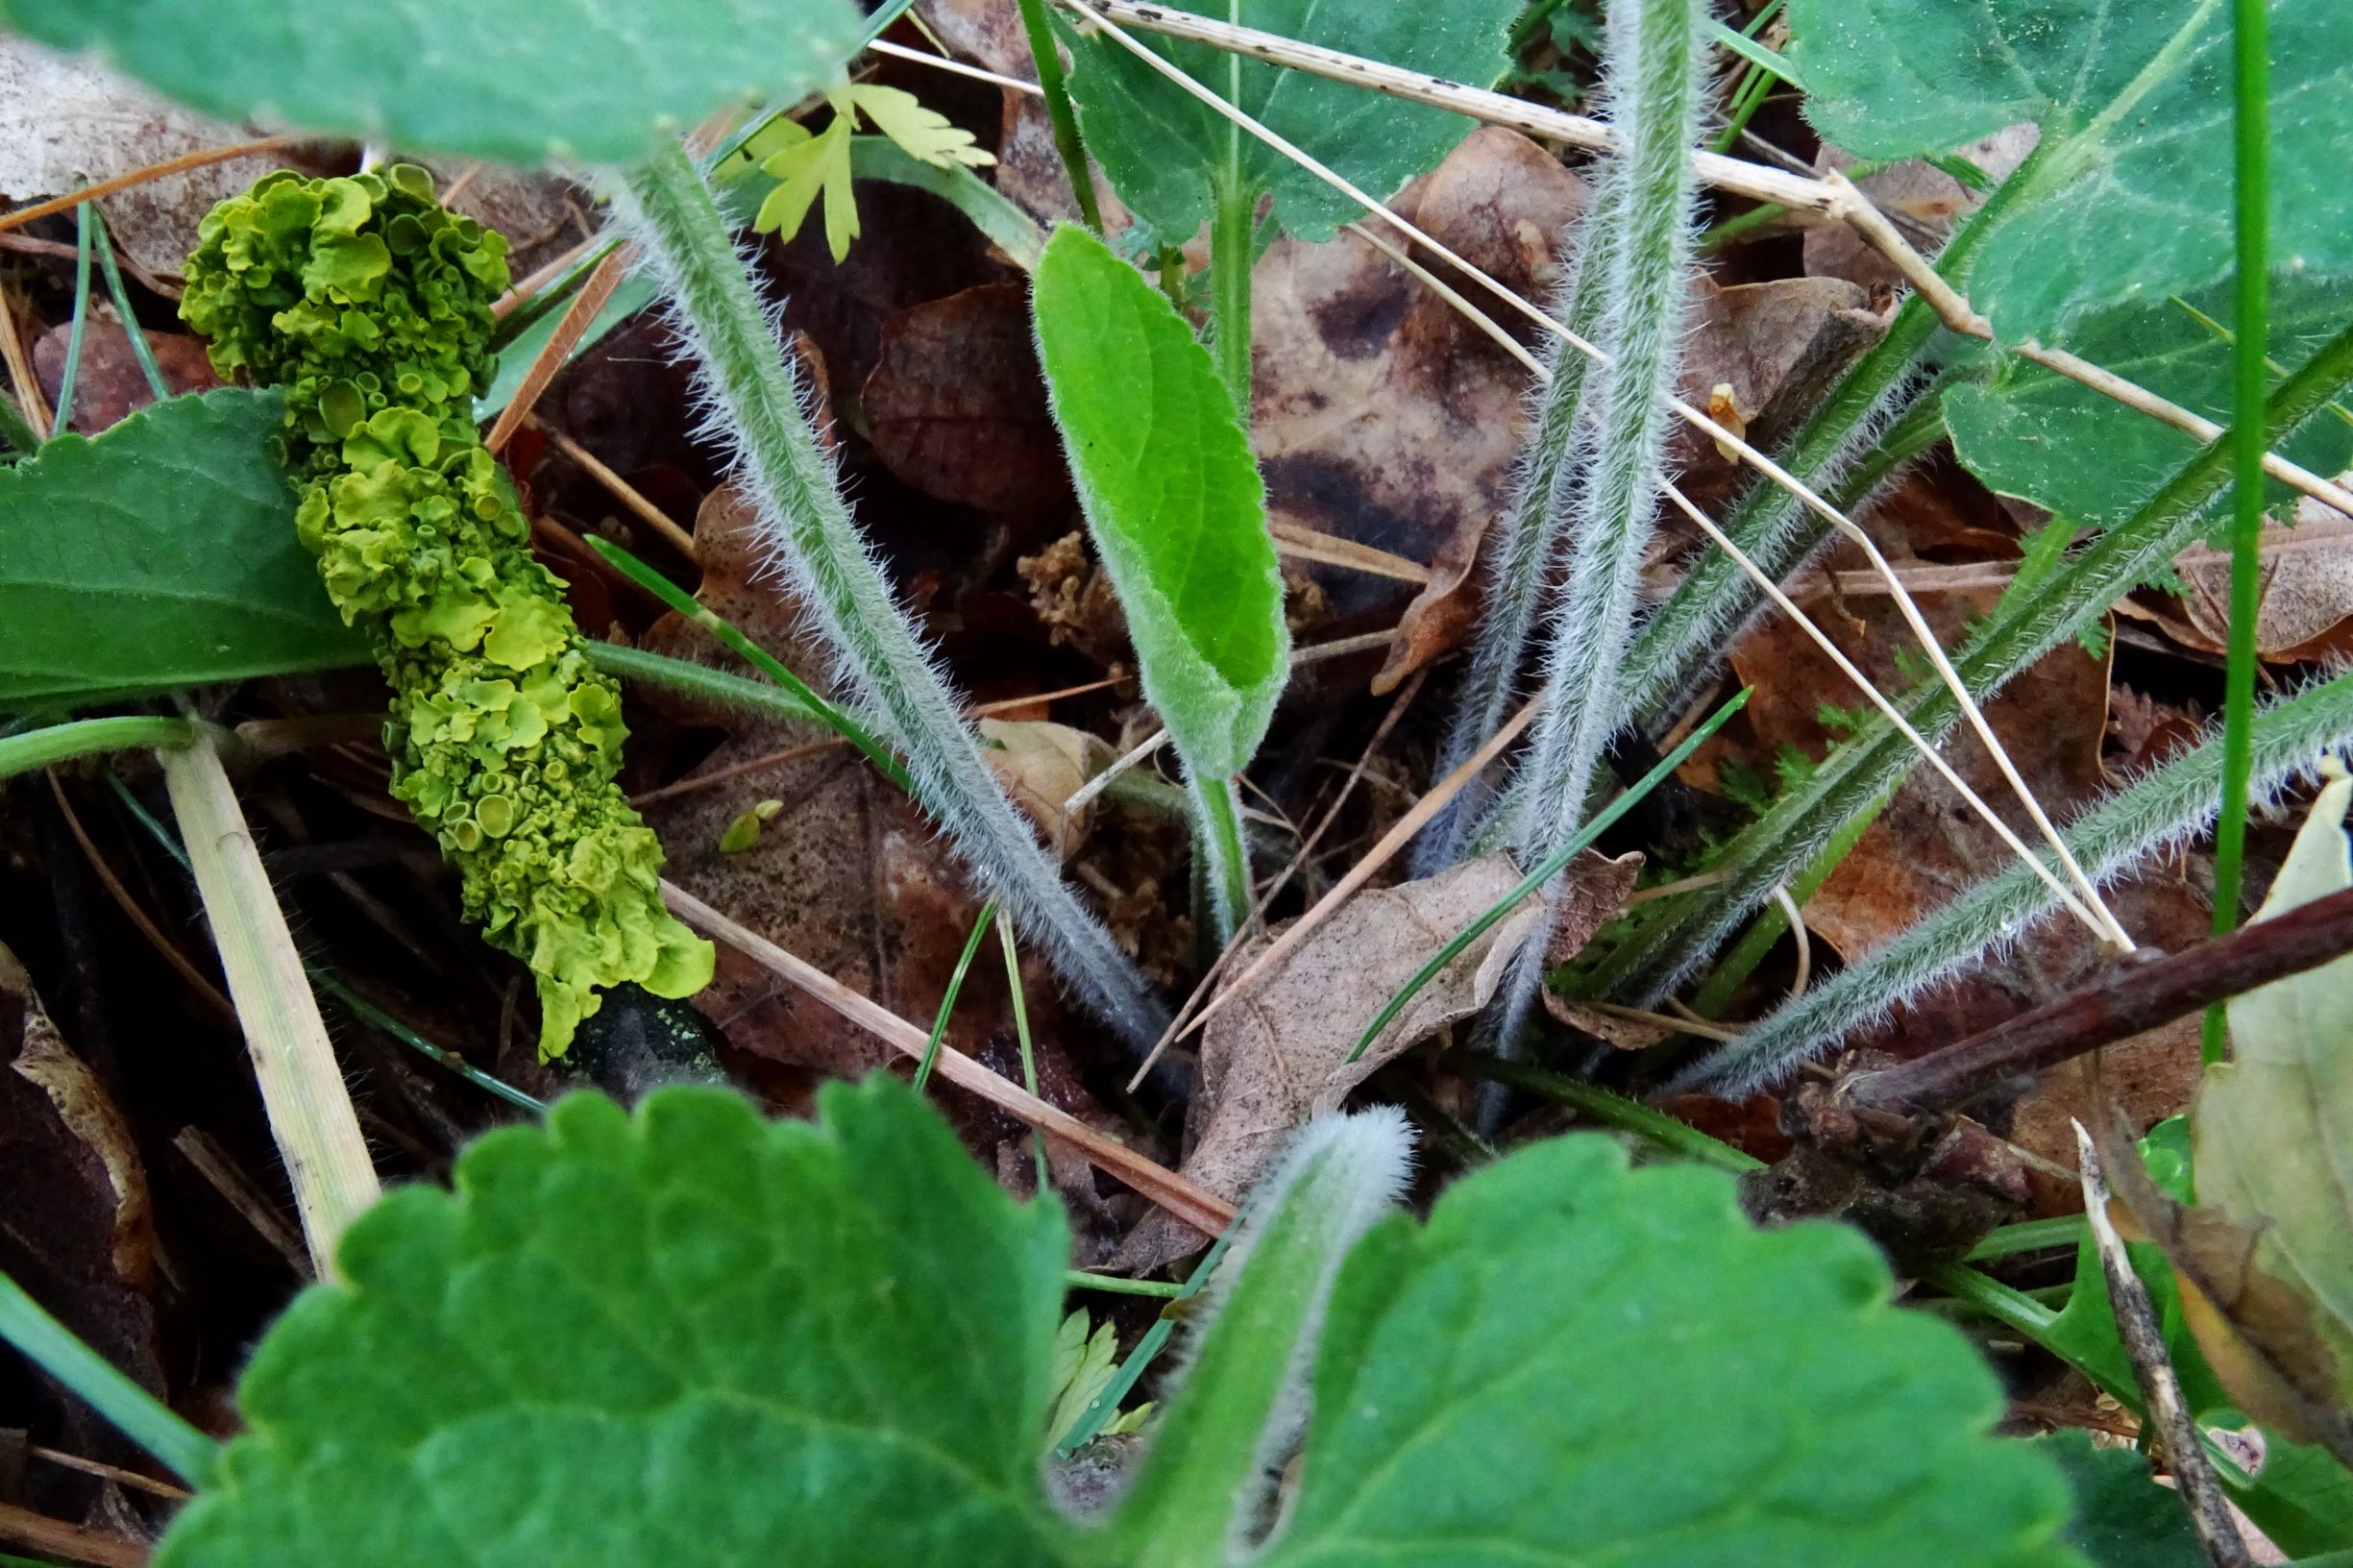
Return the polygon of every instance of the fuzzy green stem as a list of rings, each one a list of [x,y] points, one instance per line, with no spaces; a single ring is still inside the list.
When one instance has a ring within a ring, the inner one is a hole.
[[[1690,1008],[1704,1018],[1720,1017],[1737,991],[1789,928],[1788,917],[1777,901],[1761,909],[1743,936],[1711,970],[1705,983],[1692,995]],[[1846,823],[1788,889],[1791,902],[1802,909],[1892,800],[1892,790]]]
[[[1723,863],[1732,873],[1729,882],[1644,909],[1642,941],[1629,943],[1596,977],[1597,988],[1649,1000],[1661,995],[1706,958],[1720,941],[1777,887],[1802,870],[1851,817],[1910,772],[1918,752],[1882,719],[1830,754],[1807,781],[1728,845]],[[1952,661],[1972,695],[1982,702],[2056,645],[2077,634],[2118,599],[2168,562],[2196,535],[2230,472],[2228,435],[2203,448],[2127,520],[2105,531],[2053,573],[2045,591],[2019,604],[2003,606],[1973,636]],[[2263,427],[2267,443],[2283,440],[2353,379],[2353,328],[2320,348],[2271,398]],[[1914,695],[1904,704],[1908,721],[1934,745],[1959,718],[1952,695],[1940,685]]]
[[[1726,554],[1712,550],[1700,555],[1671,597],[1649,620],[1629,653],[1623,682],[1630,713],[1654,733],[1687,704],[1689,695],[1762,601],[1761,592]],[[1941,324],[1926,301],[1915,294],[1905,299],[1882,338],[1858,359],[1775,456],[1786,470],[1822,493],[1838,490],[1843,501],[1860,500],[1833,482],[1849,457],[1900,399],[1914,366]],[[1777,580],[1785,580],[1826,538],[1828,525],[1777,486],[1759,478],[1722,522],[1727,535]],[[2038,149],[1973,212],[1962,219],[1935,262],[1941,277],[1964,288],[1984,241],[2030,188],[2042,155]]]
[[[1185,1286],[1175,1283],[1096,1274],[1081,1270],[1069,1270],[1065,1275],[1066,1287],[1073,1290],[1087,1289],[1109,1293],[1170,1299],[1178,1298],[1185,1292]]]
[[[710,393],[715,429],[732,443],[759,506],[758,534],[812,617],[862,707],[884,722],[885,735],[905,759],[914,796],[994,895],[1039,938],[1066,984],[1140,1049],[1157,1038],[1165,1016],[1129,959],[1075,896],[996,779],[946,683],[899,606],[852,518],[811,418],[805,394],[709,188],[683,150],[670,146],[622,172],[617,212],[663,281]]]
[[[1698,126],[1705,8],[1692,0],[1623,0],[1608,14],[1608,73],[1614,127],[1623,146],[1601,178],[1621,190],[1614,203],[1597,202],[1622,233],[1588,282],[1598,290],[1596,342],[1609,357],[1590,375],[1594,434],[1581,461],[1563,463],[1549,506],[1567,515],[1572,555],[1547,619],[1542,663],[1546,698],[1516,773],[1515,817],[1500,822],[1521,866],[1547,863],[1577,834],[1589,786],[1625,712],[1619,678],[1633,628],[1642,561],[1652,534],[1680,354],[1680,331],[1689,295],[1696,184],[1689,154]],[[1538,939],[1520,951],[1497,996],[1491,1040],[1509,1055],[1540,985],[1546,943]]]
[[[1191,806],[1195,852],[1201,863],[1220,945],[1233,940],[1241,918],[1251,905],[1252,883],[1246,838],[1243,834],[1238,787],[1232,778],[1200,779],[1188,770],[1187,791]]]
[[[1251,301],[1257,190],[1237,178],[1218,183],[1211,224],[1212,309],[1210,344],[1215,365],[1246,429],[1252,406]]]
[[[2223,789],[2215,847],[2213,929],[2227,935],[2238,922],[2249,779],[2262,589],[2261,536],[2265,512],[2263,414],[2267,392],[2268,78],[2267,0],[2233,0],[2236,306],[2233,391],[2230,616],[2226,650]],[[2209,1066],[2221,1060],[2226,1050],[2225,1011],[2210,1008],[2203,1022],[2202,1058]]]
[[[211,738],[201,732],[190,745],[158,749],[171,800],[238,1019],[243,1027],[272,1133],[287,1169],[309,1252],[321,1278],[331,1275],[333,1246],[349,1223],[379,1197],[380,1187],[300,956]]]
[[[0,779],[78,757],[135,747],[185,745],[195,736],[195,726],[187,720],[167,717],[141,715],[94,719],[51,725],[0,739]]]
[[[1592,1083],[1523,1062],[1474,1051],[1458,1051],[1447,1057],[1449,1064],[1483,1079],[1503,1084],[1564,1104],[1599,1122],[1634,1135],[1659,1148],[1695,1163],[1736,1174],[1762,1168],[1763,1163],[1681,1122]]]
[[[1400,1113],[1384,1107],[1356,1115],[1319,1117],[1303,1129],[1258,1194],[1215,1286],[1193,1361],[1160,1425],[1152,1456],[1111,1527],[1116,1559],[1142,1568],[1223,1568],[1254,1522],[1262,1475],[1287,1448],[1305,1402],[1298,1396],[1333,1282],[1349,1249],[1393,1202],[1406,1174],[1411,1140]]]
[[[1053,138],[1070,183],[1082,220],[1088,229],[1101,238],[1104,226],[1076,115],[1043,0],[1017,0],[1019,12],[1052,131]]]
[[[122,1373],[37,1304],[8,1275],[0,1272],[0,1337],[87,1404],[119,1432],[192,1485],[208,1485],[217,1474],[220,1444],[187,1423],[146,1389]]]

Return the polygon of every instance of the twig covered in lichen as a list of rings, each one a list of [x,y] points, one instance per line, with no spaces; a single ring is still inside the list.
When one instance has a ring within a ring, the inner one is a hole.
[[[713,949],[671,917],[659,899],[660,845],[615,787],[625,734],[617,686],[593,666],[553,576],[529,554],[527,526],[511,486],[472,425],[472,398],[493,379],[491,305],[508,284],[504,238],[441,208],[426,172],[404,164],[324,181],[281,171],[217,207],[201,225],[181,315],[208,340],[215,368],[286,389],[283,458],[302,490],[295,527],[345,620],[369,631],[393,695],[385,735],[393,790],[461,871],[463,907],[493,943],[523,958],[534,973],[542,1007],[541,1051],[559,1055],[606,987],[632,980],[662,995],[689,996],[710,980]]]

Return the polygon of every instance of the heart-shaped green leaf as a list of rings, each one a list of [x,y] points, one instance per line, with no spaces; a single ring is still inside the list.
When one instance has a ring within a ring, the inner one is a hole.
[[[0,23],[62,50],[104,49],[117,65],[176,99],[227,118],[280,117],[305,129],[340,132],[411,150],[460,153],[525,163],[558,158],[624,163],[648,152],[658,135],[688,127],[723,105],[759,98],[789,102],[833,76],[860,40],[860,17],[846,0],[732,0],[726,4],[647,5],[633,0],[355,0],[330,5],[305,0],[0,0]]]
[[[1045,245],[1036,273],[1035,316],[1053,416],[1064,436],[1091,536],[1116,588],[1138,653],[1143,688],[1188,765],[1199,775],[1220,779],[1244,768],[1262,741],[1287,674],[1288,649],[1281,577],[1265,518],[1264,490],[1233,404],[1209,356],[1168,300],[1101,242],[1081,229],[1066,225]]]
[[[1055,1207],[1015,1205],[973,1165],[942,1121],[895,1080],[826,1089],[819,1123],[764,1123],[748,1102],[722,1091],[681,1088],[651,1095],[633,1118],[599,1096],[564,1100],[543,1127],[494,1132],[461,1157],[454,1195],[421,1187],[397,1192],[356,1222],[338,1250],[338,1282],[309,1289],[268,1334],[239,1389],[247,1433],[225,1451],[222,1477],[174,1522],[158,1568],[413,1567],[547,1568],[556,1564],[958,1564],[962,1568],[1033,1568],[1064,1558],[1064,1531],[1045,1507],[1038,1463],[1067,1239]]]
[[[1861,158],[1901,159],[1941,153],[2022,120],[2039,124],[2043,140],[2017,194],[1976,262],[1969,292],[2004,342],[2044,334],[2081,310],[2200,288],[2228,275],[2232,257],[2231,7],[2216,0],[1790,0],[1791,56],[1811,88],[1805,111],[1824,135]],[[2340,190],[2353,156],[2353,9],[2340,0],[2275,0],[2270,7],[2271,248],[2284,273],[2338,277],[2353,271],[2353,219]]]
[[[1953,385],[1945,393],[1944,411],[1959,460],[1991,488],[2024,499],[2082,525],[2103,527],[2125,519],[2198,452],[2202,442],[2023,358],[2003,355],[1989,383]],[[2145,299],[2089,313],[2069,331],[2070,347],[2092,361],[2222,425],[2230,423],[2231,344],[2214,324],[2230,313],[2227,284],[2186,298]],[[2353,318],[2353,280],[2290,279],[2277,282],[2268,321],[2270,357],[2292,370]],[[2353,423],[2324,412],[2284,444],[2282,453],[2319,474],[2335,475],[2353,459]],[[2273,485],[2276,499],[2289,499],[2287,487]]]
[[[1074,37],[1071,86],[1089,149],[1128,206],[1172,244],[1189,237],[1210,216],[1213,190],[1223,183],[1272,194],[1277,218],[1287,233],[1325,240],[1360,211],[1356,205],[1107,37]],[[1471,122],[1442,110],[1406,104],[1349,84],[1173,39],[1136,35],[1138,40],[1375,197],[1386,197],[1404,181],[1434,166],[1473,129]],[[1445,0],[1441,3],[1365,0],[1353,4],[1321,4],[1316,0],[1237,0],[1214,9],[1215,18],[1456,81],[1488,85],[1509,65],[1506,35],[1522,0]]]
[[[133,414],[93,439],[66,433],[45,444],[34,457],[0,474],[0,709],[64,705],[182,685],[370,662],[367,642],[341,623],[294,530],[295,497],[271,448],[282,419],[278,393],[225,390],[165,401]]]

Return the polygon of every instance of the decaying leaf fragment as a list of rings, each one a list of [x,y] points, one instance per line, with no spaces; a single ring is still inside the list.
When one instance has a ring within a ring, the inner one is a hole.
[[[2218,1373],[2250,1412],[2302,1441],[2319,1441],[2353,1464],[2353,960],[2345,957],[2235,998],[2228,1006],[2232,1058],[2208,1069],[2192,1117],[2198,1207],[2185,1239],[2198,1248],[2193,1265],[2180,1262],[2192,1319]],[[2353,884],[2353,865],[2343,829],[2353,777],[2338,777],[2321,792],[2256,919],[2260,920]],[[2219,1344],[2199,1320],[2208,1305],[2225,1321]]]
[[[1522,875],[1506,855],[1495,854],[1469,861],[1433,878],[1357,894],[1307,942],[1211,1021],[1206,1031],[1183,1174],[1235,1201],[1248,1192],[1294,1130],[1315,1113],[1338,1108],[1351,1090],[1407,1047],[1486,1005],[1521,945],[1540,925],[1533,898],[1470,945],[1422,990],[1357,1062],[1346,1058],[1379,1011],[1436,951],[1516,885]],[[1202,1249],[1210,1237],[1164,1214],[1154,1213],[1124,1242],[1114,1266],[1144,1273]],[[1617,878],[1623,865],[1588,852],[1569,870],[1564,908],[1582,910],[1580,892],[1589,880]],[[1613,913],[1623,894],[1584,933]]]

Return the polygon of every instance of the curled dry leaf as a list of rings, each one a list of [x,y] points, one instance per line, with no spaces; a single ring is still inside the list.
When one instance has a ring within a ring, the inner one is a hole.
[[[1076,814],[1066,809],[1069,798],[1115,758],[1113,747],[1092,733],[1050,722],[982,719],[977,726],[990,748],[985,754],[1018,806],[1040,826],[1058,859],[1066,861],[1079,845],[1091,809],[1084,803]]]
[[[1537,929],[1539,911],[1533,899],[1483,935],[1428,983],[1358,1062],[1346,1059],[1382,1007],[1435,952],[1514,887],[1522,875],[1504,855],[1491,855],[1464,863],[1434,878],[1356,894],[1315,934],[1211,1021],[1202,1045],[1200,1082],[1190,1108],[1185,1175],[1229,1200],[1240,1201],[1294,1131],[1316,1112],[1336,1109],[1355,1087],[1407,1047],[1486,1005],[1520,946]],[[1164,1214],[1154,1213],[1122,1244],[1114,1265],[1143,1274],[1201,1250],[1211,1238]],[[1272,936],[1238,956],[1243,966]]]
[[[2267,529],[2256,636],[2259,655],[2284,664],[2339,657],[2353,651],[2347,620],[2353,620],[2353,522],[2315,500],[2303,498],[2295,508],[2292,529]],[[2230,561],[2229,553],[2201,545],[2178,556],[2174,566],[2192,592],[2184,599],[2146,593],[2127,601],[2128,608],[2145,600],[2153,619],[2187,646],[2220,654],[2228,642]]]
[[[0,1051],[9,1070],[0,1071],[0,1211],[10,1217],[0,1232],[0,1265],[116,1366],[158,1393],[164,1387],[157,1330],[158,1252],[148,1178],[130,1128],[102,1085],[58,1030],[14,955],[0,945]],[[123,1443],[77,1399],[60,1404],[64,1439],[82,1452],[116,1453]]]

